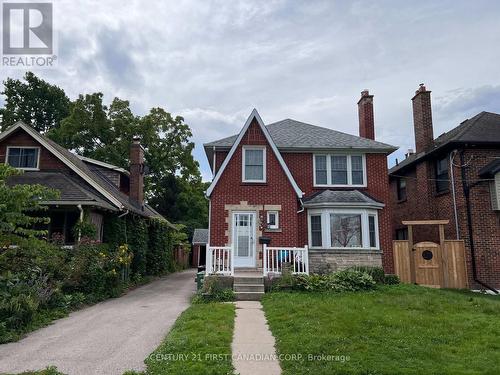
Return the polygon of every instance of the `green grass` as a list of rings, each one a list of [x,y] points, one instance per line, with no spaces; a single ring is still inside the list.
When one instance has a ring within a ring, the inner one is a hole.
[[[377,291],[341,294],[317,293],[296,293],[278,292],[267,294],[263,301],[264,309],[276,342],[278,353],[282,355],[281,366],[285,375],[314,374],[477,374],[500,374],[500,298],[450,290],[437,290],[408,285],[380,287]],[[317,355],[326,354],[334,357],[310,360],[308,354]],[[300,354],[301,360],[291,360],[283,354]]]
[[[177,320],[174,326],[163,342],[145,361],[147,366],[146,374],[196,374],[216,375],[233,374],[233,368],[231,360],[231,347],[234,324],[235,308],[233,304],[219,303],[208,303],[206,304],[194,304],[183,313]]]
[[[29,371],[18,374],[19,375],[66,375],[58,371],[56,367],[50,366],[43,370],[35,371]]]

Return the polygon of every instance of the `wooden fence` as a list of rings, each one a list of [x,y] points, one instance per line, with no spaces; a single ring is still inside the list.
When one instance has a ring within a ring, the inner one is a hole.
[[[415,283],[432,287],[453,288],[468,288],[465,254],[465,249],[464,242],[459,240],[445,240],[441,245],[429,242],[422,242],[414,245],[412,251],[410,251],[409,241],[393,241],[393,248],[395,271],[403,283]]]

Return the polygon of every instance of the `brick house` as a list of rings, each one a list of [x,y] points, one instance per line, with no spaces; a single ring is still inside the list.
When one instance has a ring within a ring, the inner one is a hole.
[[[405,159],[389,170],[391,192],[392,196],[394,239],[407,239],[407,231],[401,220],[448,219],[449,223],[445,228],[445,234],[448,239],[461,239],[465,241],[467,271],[470,287],[500,289],[500,213],[499,209],[500,185],[500,114],[482,112],[471,118],[464,121],[456,127],[434,139],[430,92],[422,84],[412,99],[416,150],[408,153]],[[437,241],[438,237],[437,227],[419,227],[414,233],[414,241]]]
[[[393,271],[391,252],[391,230],[390,195],[387,174],[387,155],[397,149],[393,146],[375,141],[373,109],[373,96],[364,90],[358,104],[360,137],[288,119],[265,125],[257,111],[253,110],[239,134],[205,144],[204,148],[214,176],[206,195],[210,199],[209,246],[231,247],[234,251],[234,267],[260,268],[264,265],[263,244],[270,247],[308,247],[309,268],[313,272],[341,269],[352,265],[383,266],[389,272]]]
[[[76,155],[59,145],[22,122],[18,122],[0,134],[0,163],[5,163],[22,170],[23,174],[10,177],[7,181],[7,185],[26,184],[38,184],[60,191],[59,197],[53,201],[45,202],[49,207],[48,213],[43,213],[51,218],[48,228],[49,239],[56,235],[61,236],[65,244],[73,244],[76,240],[73,228],[78,221],[84,219],[89,220],[96,228],[98,241],[103,239],[103,219],[108,215],[123,215],[128,214],[151,218],[164,218],[144,202],[144,151],[138,140],[134,139],[130,151],[130,172],[116,166],[96,160]]]

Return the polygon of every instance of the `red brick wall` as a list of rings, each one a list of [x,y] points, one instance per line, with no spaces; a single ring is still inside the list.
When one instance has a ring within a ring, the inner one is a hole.
[[[23,130],[19,129],[5,139],[0,142],[0,163],[5,163],[6,154],[7,146],[31,146],[40,147],[40,155],[39,170],[53,170],[70,169],[51,153],[42,146]]]
[[[467,164],[467,180],[474,185],[471,189],[470,196],[472,215],[473,236],[475,247],[478,276],[480,280],[500,289],[500,211],[492,211],[488,181],[480,182],[478,174],[479,170],[495,158],[500,156],[500,149],[467,149],[464,154],[464,159]],[[407,177],[407,200],[403,202],[397,202],[397,187],[395,178],[391,178],[391,190],[393,210],[393,235],[395,239],[395,230],[406,227],[401,224],[401,220],[438,219],[446,219],[451,222],[445,226],[445,234],[447,239],[456,239],[455,222],[451,189],[451,181],[449,191],[441,194],[436,193],[433,161],[426,161],[421,163],[415,168],[397,174]],[[459,155],[454,158],[454,171],[459,230],[459,237],[465,241],[467,256],[467,268],[470,287],[475,288],[481,287],[472,278],[472,262],[467,224],[465,197],[463,191]],[[427,241],[438,242],[438,231],[436,227],[425,226],[414,228],[414,242]],[[415,170],[427,170],[427,173],[419,173]]]
[[[211,245],[220,246],[230,243],[231,239],[227,238],[225,232],[229,229],[226,220],[227,212],[224,205],[236,205],[243,201],[247,201],[249,205],[282,205],[279,219],[281,232],[265,232],[265,236],[269,236],[272,240],[271,245],[282,246],[296,246],[303,245],[298,242],[298,220],[297,211],[299,207],[297,196],[260,128],[254,120],[248,129],[237,149],[222,175],[211,196],[210,241]],[[266,145],[266,183],[259,184],[242,182],[242,149],[243,145]],[[219,156],[216,164],[220,165],[224,158]],[[264,211],[257,214],[265,221]]]

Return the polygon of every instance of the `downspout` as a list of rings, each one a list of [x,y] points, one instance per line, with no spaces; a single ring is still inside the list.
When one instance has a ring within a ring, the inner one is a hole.
[[[464,150],[462,149],[460,153],[461,174],[462,180],[462,185],[466,204],[467,224],[469,240],[471,252],[471,260],[473,275],[473,280],[484,287],[492,291],[496,294],[500,294],[497,290],[485,283],[478,279],[477,273],[475,253],[475,248],[473,236],[472,222],[472,218],[470,200],[470,186],[466,179],[466,174],[464,160]]]
[[[212,178],[215,178],[216,172],[216,149],[214,145],[213,147],[213,158],[212,173],[213,171],[212,176]]]
[[[300,207],[301,207],[297,212],[297,213],[301,213],[304,212],[304,208],[302,199],[300,198],[299,197]]]
[[[79,222],[82,223],[84,219],[84,212],[81,204],[78,204],[77,207],[80,213],[79,218]],[[81,230],[79,227],[78,232],[78,240],[77,242],[79,243],[81,239]]]
[[[129,209],[125,210],[125,212],[119,215],[118,218],[121,218],[129,214],[129,210],[127,210]],[[127,234],[127,226],[125,221],[125,243],[128,243]]]
[[[455,221],[456,239],[459,240],[460,238],[459,229],[458,216],[456,200],[455,180],[454,177],[454,167],[453,160],[456,155],[458,151],[455,148],[450,154],[450,164],[451,175],[452,195],[453,200],[454,216]]]

